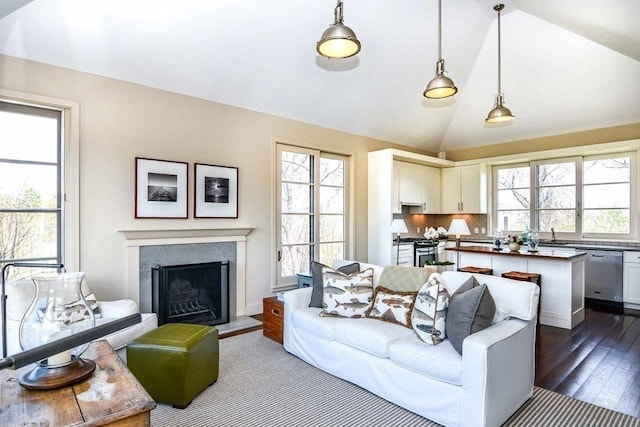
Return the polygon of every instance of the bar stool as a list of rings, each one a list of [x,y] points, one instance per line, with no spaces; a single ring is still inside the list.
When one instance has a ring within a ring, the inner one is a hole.
[[[524,272],[512,271],[502,273],[502,277],[520,281],[532,282],[541,287],[541,275],[537,273]],[[542,292],[540,292],[540,300],[538,306],[538,324],[539,322],[540,316],[541,298]]]
[[[490,268],[482,267],[466,266],[458,269],[458,271],[479,274],[493,275],[493,270]]]

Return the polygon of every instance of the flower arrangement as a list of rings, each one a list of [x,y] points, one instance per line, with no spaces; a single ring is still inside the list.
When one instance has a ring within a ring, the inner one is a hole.
[[[520,245],[523,245],[523,242],[522,237],[516,234],[512,235],[510,234],[506,236],[506,243],[516,243]]]
[[[433,227],[429,227],[429,228],[425,230],[424,237],[428,240],[435,243],[440,239],[446,239],[447,235],[447,231],[444,227],[439,227],[436,229]]]

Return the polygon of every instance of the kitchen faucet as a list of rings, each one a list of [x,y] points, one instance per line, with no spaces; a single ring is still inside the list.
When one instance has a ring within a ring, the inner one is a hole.
[[[555,231],[553,227],[551,227],[551,230],[550,228],[552,234],[551,243],[554,244],[556,243]]]

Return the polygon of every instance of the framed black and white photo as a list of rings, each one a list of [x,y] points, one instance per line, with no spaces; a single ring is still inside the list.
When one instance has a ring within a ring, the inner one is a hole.
[[[187,218],[188,214],[187,201],[187,190],[188,164],[184,162],[177,162],[136,157],[135,190],[135,218]]]
[[[195,178],[194,182],[195,188],[194,194],[195,198],[194,209],[194,217],[199,218],[238,218],[238,168],[195,163]]]

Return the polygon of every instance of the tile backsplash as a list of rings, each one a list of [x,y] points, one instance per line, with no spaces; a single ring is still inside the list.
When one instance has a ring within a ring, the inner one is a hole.
[[[426,229],[430,227],[436,228],[441,226],[448,230],[452,218],[464,218],[472,234],[466,238],[483,239],[487,237],[487,231],[488,215],[484,214],[418,214],[396,214],[393,218],[404,218],[408,231],[404,237],[423,237]],[[478,232],[475,231],[477,227]]]

